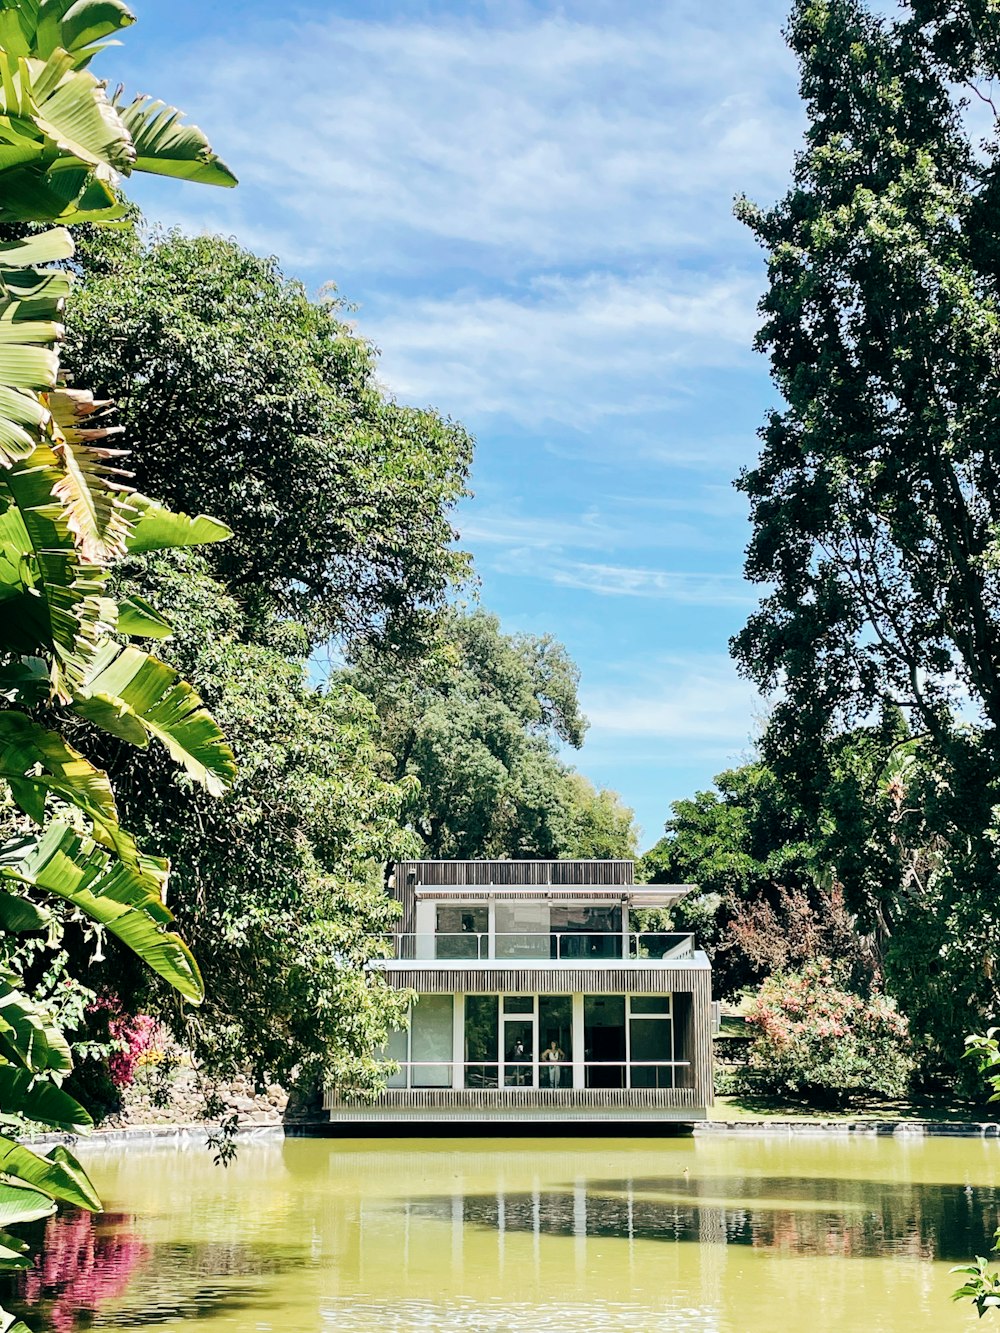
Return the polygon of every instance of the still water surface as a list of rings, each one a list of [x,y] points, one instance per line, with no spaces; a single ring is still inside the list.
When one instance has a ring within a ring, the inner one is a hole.
[[[237,1163],[223,1171],[201,1146],[96,1150],[86,1160],[109,1208],[102,1218],[73,1214],[49,1222],[41,1268],[21,1282],[21,1295],[37,1326],[46,1317],[53,1332],[148,1329],[168,1333],[409,1333],[521,1333],[538,1330],[662,1333],[942,1333],[979,1327],[973,1311],[951,1305],[948,1265],[985,1250],[1000,1208],[1000,1142],[973,1140],[842,1140],[817,1137],[799,1141],[752,1139],[274,1140],[241,1146]]]

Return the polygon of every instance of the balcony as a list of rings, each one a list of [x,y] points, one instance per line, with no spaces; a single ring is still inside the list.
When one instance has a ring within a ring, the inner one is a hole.
[[[533,931],[497,932],[472,930],[459,932],[403,933],[395,937],[396,958],[416,961],[481,962],[501,960],[510,962],[543,960],[587,963],[690,960],[694,954],[694,937],[688,933],[645,931]]]

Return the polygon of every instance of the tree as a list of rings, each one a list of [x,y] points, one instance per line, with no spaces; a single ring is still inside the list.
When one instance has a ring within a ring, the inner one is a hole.
[[[623,803],[617,792],[596,788],[590,780],[578,773],[569,772],[565,775],[566,809],[564,827],[560,837],[560,855],[574,859],[636,859],[638,855],[638,832],[633,811]]]
[[[210,571],[242,602],[246,632],[265,631],[274,619],[292,619],[305,627],[312,645],[343,637],[389,636],[397,651],[410,645],[425,616],[467,572],[467,558],[454,548],[450,512],[465,490],[473,443],[462,427],[429,411],[399,405],[378,385],[376,350],[346,320],[348,307],[330,291],[318,302],[281,273],[275,260],[259,257],[224,237],[145,233],[136,217],[124,234],[90,234],[82,250],[82,280],[69,305],[67,359],[72,371],[120,404],[120,418],[132,443],[136,485],[174,502],[215,514],[231,527],[233,539],[210,554]]]
[[[767,213],[743,200],[739,212],[769,254],[770,287],[760,306],[765,319],[758,340],[787,405],[767,418],[760,461],[738,483],[751,499],[753,532],[747,560],[748,577],[775,585],[734,645],[742,668],[767,688],[784,681],[772,732],[786,744],[825,734],[841,719],[863,718],[880,706],[900,706],[944,748],[953,740],[953,712],[966,692],[992,731],[1000,725],[996,526],[1000,503],[994,452],[1000,301],[996,278],[996,144],[975,153],[951,80],[990,70],[955,67],[955,43],[938,21],[943,5],[916,5],[900,19],[875,18],[859,0],[798,0],[787,33],[798,59],[810,123],[790,194]],[[990,12],[982,22],[996,40],[1000,18]]]
[[[381,864],[406,849],[399,816],[406,789],[391,780],[390,759],[378,742],[375,712],[369,700],[338,680],[321,691],[309,680],[306,636],[294,626],[272,622],[270,636],[248,630],[240,604],[227,587],[209,574],[204,556],[187,552],[145,557],[122,567],[122,590],[137,596],[152,586],[174,632],[166,646],[172,662],[193,682],[222,725],[239,758],[239,775],[223,800],[212,800],[177,783],[168,763],[143,761],[112,740],[102,749],[102,762],[114,776],[120,806],[139,836],[156,838],[173,863],[172,900],[180,928],[202,961],[207,997],[196,1015],[179,1009],[112,950],[96,978],[123,998],[131,1012],[157,1011],[191,1049],[209,1077],[251,1072],[258,1081],[358,1089],[374,1086],[380,1076],[371,1055],[403,1020],[405,1005],[378,973],[364,972],[363,961],[384,951],[396,906],[383,894]]]
[[[107,776],[67,742],[66,730],[78,718],[138,746],[161,743],[192,780],[220,792],[234,777],[232,754],[197,695],[173,670],[129,641],[146,636],[158,614],[144,603],[114,600],[107,585],[112,566],[128,552],[226,537],[223,524],[172,513],[123,486],[107,441],[113,430],[88,392],[61,387],[57,346],[69,274],[55,265],[74,253],[68,231],[60,227],[0,246],[0,631],[0,778],[9,796],[0,851],[0,978],[4,1015],[0,1030],[0,1111],[7,1123],[18,1117],[71,1132],[89,1128],[90,1117],[61,1086],[73,1063],[69,1044],[15,965],[24,957],[17,937],[61,925],[47,902],[62,900],[121,940],[191,1002],[202,998],[202,979],[165,906],[168,862],[143,851],[123,826]],[[0,221],[32,224],[107,219],[122,212],[109,184],[116,171],[148,170],[218,184],[236,183],[197,129],[180,125],[178,112],[146,98],[111,102],[87,67],[106,37],[134,21],[119,0],[4,0],[0,5]],[[60,1200],[93,1211],[100,1203],[80,1164],[62,1145],[41,1156],[6,1137],[0,1139],[4,1225],[51,1215]],[[0,1238],[0,1268],[26,1267],[25,1246],[5,1231]],[[25,1325],[0,1311],[5,1330],[26,1333]]]
[[[565,855],[629,855],[635,845],[631,815],[611,792],[597,792],[558,758],[560,745],[581,746],[586,727],[577,699],[578,671],[563,646],[547,636],[503,635],[497,618],[485,612],[454,610],[444,617],[437,641],[419,660],[403,665],[361,650],[344,678],[374,700],[385,743],[394,756],[396,780],[411,780],[404,818],[419,840],[420,854],[432,857],[551,857]]]
[[[919,744],[919,769],[905,782],[909,815],[877,842],[882,857],[916,857],[927,873],[887,872],[881,889],[869,877],[870,901],[886,940],[888,981],[920,1003],[941,986],[934,1015],[911,1015],[944,1056],[962,1032],[997,1013],[997,936],[992,913],[1000,883],[996,811],[1000,803],[1000,565],[997,547],[1000,489],[996,464],[1000,306],[998,286],[998,141],[977,142],[967,103],[985,104],[979,85],[1000,70],[1000,15],[987,5],[917,0],[895,17],[875,16],[858,0],[798,0],[787,33],[798,60],[810,124],[789,194],[767,212],[743,201],[739,212],[770,256],[758,346],[767,353],[785,405],[766,420],[761,458],[737,483],[750,497],[753,529],[746,565],[748,577],[772,587],[732,647],[743,670],[766,689],[782,686],[762,752],[815,819],[828,791],[830,748],[843,728],[904,712],[909,724],[898,745]],[[918,979],[930,966],[934,984],[921,988]]]

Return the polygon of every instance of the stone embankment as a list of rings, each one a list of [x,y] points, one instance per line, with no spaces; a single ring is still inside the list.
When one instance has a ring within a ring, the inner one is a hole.
[[[123,1091],[121,1110],[104,1118],[100,1127],[108,1130],[142,1126],[173,1125],[189,1125],[204,1121],[206,1086],[191,1068],[181,1067],[157,1093],[142,1077]],[[250,1078],[239,1076],[227,1082],[214,1082],[208,1086],[223,1108],[220,1119],[235,1114],[240,1124],[253,1125],[280,1124],[285,1120],[289,1094],[280,1086],[272,1083],[262,1091],[256,1091]]]

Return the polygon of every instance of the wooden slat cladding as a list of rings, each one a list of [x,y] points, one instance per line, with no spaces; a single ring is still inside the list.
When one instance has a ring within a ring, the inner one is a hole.
[[[507,993],[568,994],[576,992],[611,994],[663,994],[678,991],[705,993],[705,1002],[710,1004],[710,970],[706,967],[631,967],[621,965],[606,967],[596,964],[579,967],[536,967],[518,963],[494,966],[486,964],[459,968],[440,962],[431,967],[396,967],[380,969],[394,988],[429,993]],[[378,968],[378,962],[369,965]]]
[[[491,860],[455,861],[409,861],[396,864],[397,888],[407,883],[411,874],[416,884],[449,886],[470,885],[520,886],[529,885],[632,885],[634,881],[634,862],[624,860],[535,860],[531,861]]]
[[[362,1112],[383,1109],[414,1110],[453,1110],[461,1108],[485,1112],[496,1110],[542,1109],[557,1115],[562,1110],[635,1110],[677,1109],[693,1110],[705,1107],[696,1088],[650,1089],[516,1089],[430,1089],[416,1090],[390,1089],[380,1094],[373,1103],[353,1099],[334,1093],[326,1093],[323,1109],[334,1112],[344,1109]]]

